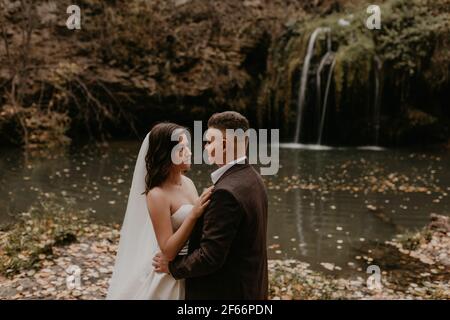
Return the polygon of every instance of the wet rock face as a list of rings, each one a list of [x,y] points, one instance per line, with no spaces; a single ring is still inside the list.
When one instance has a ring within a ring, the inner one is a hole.
[[[10,4],[0,17],[5,23],[5,33],[11,57],[0,56],[0,82],[9,84],[1,89],[0,106],[20,105],[14,114],[30,114],[21,109],[33,108],[35,117],[41,117],[50,105],[52,111],[70,118],[70,126],[61,120],[57,134],[73,137],[86,132],[95,136],[103,136],[105,131],[121,136],[132,132],[133,125],[139,131],[147,131],[153,122],[169,119],[191,125],[193,119],[206,120],[212,112],[231,109],[243,112],[255,126],[285,128],[295,116],[292,106],[272,108],[278,98],[290,100],[296,97],[284,89],[292,83],[296,87],[297,59],[303,60],[304,52],[294,50],[292,57],[282,57],[291,74],[279,74],[276,59],[292,37],[304,36],[294,26],[300,22],[309,26],[337,12],[352,10],[365,1],[325,0],[312,1],[276,0],[226,1],[192,0],[119,1],[103,2],[88,0],[83,2],[82,30],[76,32],[67,29],[58,12],[64,12],[71,1],[33,1],[31,40],[25,47],[21,40],[21,22],[24,18],[18,1],[5,1]],[[335,68],[348,77],[340,83],[340,76],[335,75],[330,92],[342,87],[345,92],[339,99],[330,93],[330,105],[349,106],[341,117],[329,108],[331,122],[340,123],[351,133],[332,125],[326,126],[338,143],[354,137],[371,136],[375,124],[367,125],[367,120],[358,116],[370,103],[363,100],[361,92],[368,88],[355,85],[359,82],[373,81],[371,64],[359,57],[372,56],[370,41],[354,46],[368,49],[360,54],[349,45],[343,57],[353,57],[346,63],[337,63]],[[0,109],[0,130],[3,136],[22,135],[24,130],[10,117],[2,116],[4,110]],[[433,54],[433,65],[443,66],[449,60],[445,54],[448,43],[444,37]],[[443,68],[439,67],[425,76],[429,83],[439,83],[442,89],[449,85]],[[22,74],[16,93],[20,99],[11,100],[12,74]],[[402,57],[401,45],[382,49],[395,58]],[[417,135],[407,132],[406,137],[427,136],[430,130],[412,129]],[[383,102],[396,99],[386,96],[381,103],[385,111],[394,111],[395,103],[386,106]],[[395,127],[384,115],[381,119],[381,127]],[[395,78],[385,83],[384,88],[392,87],[402,79]],[[16,61],[24,61],[23,70],[12,70],[19,65]],[[267,79],[276,81],[277,89],[266,83]],[[403,115],[394,113],[386,116],[395,119]],[[438,109],[442,97],[433,102]],[[394,133],[386,139],[395,140],[398,135]],[[274,95],[266,100],[266,92],[270,92]],[[344,100],[357,97],[353,103]],[[408,73],[402,74],[408,80]]]
[[[299,121],[293,121],[302,108],[303,138],[301,143],[313,143],[317,141],[318,123],[325,123],[325,144],[340,145],[353,145],[372,143],[377,140],[383,145],[428,144],[432,142],[445,142],[448,138],[449,121],[447,104],[449,79],[447,70],[450,65],[448,15],[440,13],[433,1],[415,1],[412,12],[409,1],[389,0],[381,4],[382,18],[382,29],[375,32],[367,29],[363,22],[368,17],[363,6],[351,8],[351,14],[337,13],[319,17],[308,17],[293,24],[284,35],[277,40],[272,49],[264,95],[267,103],[263,105],[269,110],[264,114],[279,114],[287,135],[297,131]],[[336,55],[331,87],[319,83],[326,76],[327,68],[320,68],[320,61],[330,52]],[[309,76],[306,100],[302,95],[304,68],[309,69]],[[331,28],[331,50],[326,34],[316,37],[317,30]],[[308,58],[311,44],[315,45],[312,59]],[[328,108],[320,105],[326,97],[329,102]],[[324,122],[319,120],[325,109],[327,115]],[[324,92],[330,87],[330,94],[324,98]],[[317,70],[325,70],[322,74]]]
[[[251,119],[255,110],[259,84],[265,72],[268,51],[272,39],[282,32],[286,21],[299,18],[304,12],[302,8],[303,4],[293,0],[229,1],[184,0],[128,1],[101,2],[88,0],[83,2],[82,15],[82,28],[80,32],[69,31],[64,25],[66,19],[55,19],[55,12],[64,12],[70,1],[34,1],[31,7],[32,26],[30,42],[26,44],[21,42],[21,22],[26,18],[18,1],[7,1],[7,10],[1,12],[1,21],[6,21],[5,32],[11,57],[0,56],[0,81],[8,83],[16,72],[11,73],[10,68],[17,66],[16,61],[24,61],[23,70],[19,70],[23,77],[16,80],[27,84],[20,87],[20,108],[30,108],[34,102],[37,108],[46,109],[52,103],[51,107],[59,112],[68,112],[72,120],[70,136],[76,131],[95,131],[99,124],[105,121],[104,130],[114,128],[121,132],[125,126],[130,132],[132,119],[140,130],[147,130],[153,122],[169,118],[175,120],[206,119],[214,111],[224,109],[236,109],[248,114]],[[6,125],[13,120],[0,116],[0,126],[5,130],[19,125]],[[11,105],[10,96],[1,94],[1,105]],[[71,65],[70,70],[59,66]],[[12,88],[5,87],[7,94]],[[24,134],[18,129],[19,135]]]

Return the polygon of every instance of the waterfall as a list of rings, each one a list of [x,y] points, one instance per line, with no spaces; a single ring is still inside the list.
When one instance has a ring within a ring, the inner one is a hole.
[[[305,54],[304,62],[302,67],[302,71],[300,83],[298,99],[297,108],[297,113],[296,126],[294,140],[295,143],[298,143],[300,138],[302,119],[303,112],[305,99],[306,89],[310,64],[310,63],[314,50],[315,43],[318,36],[321,32],[330,32],[330,29],[328,28],[319,27],[314,30],[309,39],[309,41],[306,56]],[[331,41],[328,41],[329,47],[331,47]]]
[[[316,96],[317,106],[317,110],[321,110],[321,103],[322,98],[321,85],[321,74],[323,69],[329,62],[330,55],[333,54],[329,51],[327,51],[327,52],[323,57],[320,62],[319,65],[316,75]]]
[[[318,145],[321,145],[324,125],[326,114],[326,110],[328,102],[328,98],[329,90],[331,83],[331,77],[334,69],[335,59],[335,54],[332,50],[331,45],[331,34],[328,30],[327,37],[327,52],[322,58],[319,64],[316,75],[316,81],[317,109],[320,116],[320,122],[318,134]],[[328,74],[324,99],[324,102],[322,106],[322,92],[321,88],[322,84],[321,81],[321,77],[322,71],[326,65],[331,65]]]
[[[382,66],[382,62],[378,56],[374,57],[375,66],[374,73],[375,77],[374,108],[374,117],[373,121],[375,125],[375,146],[379,146],[379,142],[380,120],[380,114],[381,100],[380,79],[380,75]]]
[[[330,92],[334,69],[336,64],[336,53],[332,49],[331,29],[327,27],[319,27],[312,32],[308,40],[308,44],[302,67],[297,100],[297,111],[295,133],[293,141],[295,145],[299,143],[304,119],[306,92],[311,65],[311,59],[313,58],[315,45],[318,37],[321,33],[327,33],[326,42],[327,51],[322,57],[317,67],[315,83],[316,91],[316,97],[315,101],[318,118],[317,137],[317,144],[311,147],[321,147],[322,143],[329,101]],[[377,56],[373,57],[374,83],[374,88],[369,90],[374,93],[372,116],[372,121],[374,129],[374,138],[375,146],[379,146],[382,86],[381,84],[382,76],[382,60]],[[325,87],[322,87],[322,81],[321,76],[325,71],[326,77]]]
[[[329,69],[328,75],[325,92],[323,106],[321,110],[321,118],[319,130],[318,144],[321,145],[322,143],[322,138],[325,119],[328,101],[329,91],[331,83],[332,76],[334,68],[336,62],[336,58],[334,54],[333,54],[329,56],[333,57],[332,58],[332,62],[331,65]]]

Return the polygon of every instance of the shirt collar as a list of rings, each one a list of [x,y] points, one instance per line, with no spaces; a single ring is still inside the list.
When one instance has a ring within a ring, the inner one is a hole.
[[[227,171],[234,165],[240,163],[244,163],[247,157],[246,156],[242,156],[244,157],[239,158],[228,163],[211,173],[211,179],[214,185],[220,179],[223,174]]]

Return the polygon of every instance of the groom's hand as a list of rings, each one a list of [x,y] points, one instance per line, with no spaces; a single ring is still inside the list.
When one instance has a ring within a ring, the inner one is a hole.
[[[156,272],[165,273],[171,274],[170,273],[168,267],[169,260],[160,252],[158,253],[157,253],[153,259],[153,263],[152,264],[154,267]]]

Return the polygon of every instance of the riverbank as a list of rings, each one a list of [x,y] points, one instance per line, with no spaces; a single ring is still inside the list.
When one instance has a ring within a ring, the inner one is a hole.
[[[309,264],[295,260],[276,260],[269,261],[271,292],[271,299],[450,299],[450,230],[449,217],[431,214],[431,223],[419,232],[403,235],[392,241],[376,245],[368,245],[361,253],[360,257],[366,267],[370,265],[379,267],[381,286],[377,287],[369,278],[371,275],[361,273],[349,278],[337,278],[309,269]],[[333,265],[327,263],[326,268],[333,269]]]
[[[41,208],[36,208],[21,216],[15,224],[1,228],[0,233],[0,299],[104,299],[112,271],[119,238],[119,224],[94,224],[87,214],[63,211],[63,208],[53,205],[45,205],[44,208],[53,210],[54,214],[40,214]],[[270,280],[270,299],[450,299],[450,226],[448,217],[434,215],[430,224],[421,231],[374,248],[367,249],[367,253],[362,255],[362,264],[375,264],[381,267],[381,290],[370,290],[367,285],[368,274],[360,273],[348,278],[340,278],[312,270],[308,264],[297,260],[269,260]],[[68,278],[76,270],[80,271],[81,286],[70,290],[67,284]],[[388,254],[388,260],[382,253]]]

